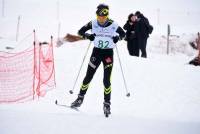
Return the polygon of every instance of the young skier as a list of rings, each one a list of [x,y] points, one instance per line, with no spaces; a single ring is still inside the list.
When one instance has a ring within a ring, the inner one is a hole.
[[[80,88],[80,93],[79,91],[78,97],[71,105],[71,107],[80,107],[83,102],[85,94],[94,75],[101,62],[103,63],[104,73],[103,81],[104,87],[104,101],[103,106],[104,114],[105,114],[107,118],[110,113],[111,115],[110,109],[111,101],[110,103],[111,95],[111,81],[110,83],[112,69],[113,65],[113,49],[118,41],[123,39],[125,37],[125,33],[122,28],[115,23],[116,22],[112,20],[108,17],[109,13],[109,6],[104,4],[101,4],[97,6],[97,12],[96,10],[97,19],[91,21],[81,28],[78,32],[79,36],[80,36],[85,39],[90,39],[88,40],[93,41],[94,46],[90,59],[85,77]],[[91,34],[85,32],[89,30],[91,30]]]

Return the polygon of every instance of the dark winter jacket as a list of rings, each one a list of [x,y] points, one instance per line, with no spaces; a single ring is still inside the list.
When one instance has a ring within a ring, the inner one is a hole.
[[[137,19],[138,21],[138,27],[136,29],[138,32],[137,37],[140,38],[148,38],[149,36],[149,34],[148,30],[147,23],[149,24],[148,19],[143,16],[143,17]]]
[[[150,34],[151,34],[153,30],[153,26],[151,25],[150,24],[148,19],[142,14],[139,14],[137,15],[140,26],[139,30],[140,32],[139,38],[140,37],[147,37],[148,39],[149,35]]]
[[[126,29],[126,38],[127,42],[129,40],[135,39],[136,37],[136,33],[137,33],[136,29],[137,25],[137,22],[133,22],[132,21],[133,25],[130,24],[130,20],[128,20],[123,27],[124,29],[125,31]]]

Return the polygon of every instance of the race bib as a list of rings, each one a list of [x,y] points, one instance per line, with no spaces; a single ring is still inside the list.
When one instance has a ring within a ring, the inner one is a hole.
[[[104,49],[108,49],[113,48],[115,47],[115,43],[113,41],[112,37],[117,35],[116,31],[118,27],[118,25],[117,24],[113,22],[110,26],[106,27],[100,27],[97,22],[97,20],[94,20],[92,23],[92,33],[95,33],[96,34],[95,39],[93,42],[94,42],[94,46],[98,48]]]

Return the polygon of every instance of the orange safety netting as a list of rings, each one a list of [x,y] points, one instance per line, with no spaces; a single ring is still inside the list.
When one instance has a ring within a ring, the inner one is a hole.
[[[51,43],[39,43],[34,42],[34,45],[33,45],[29,48],[21,52],[13,53],[4,52],[0,52],[0,103],[19,102],[23,102],[29,100],[33,100],[35,97],[44,96],[48,90],[55,88],[55,73],[54,64],[53,45],[51,40]]]

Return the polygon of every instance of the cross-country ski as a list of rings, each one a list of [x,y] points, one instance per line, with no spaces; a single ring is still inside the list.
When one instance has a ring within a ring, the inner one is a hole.
[[[61,103],[57,101],[59,100],[55,100],[55,104],[58,106],[72,109],[72,110],[79,111],[79,109],[75,107],[70,106],[65,104],[61,104]]]

